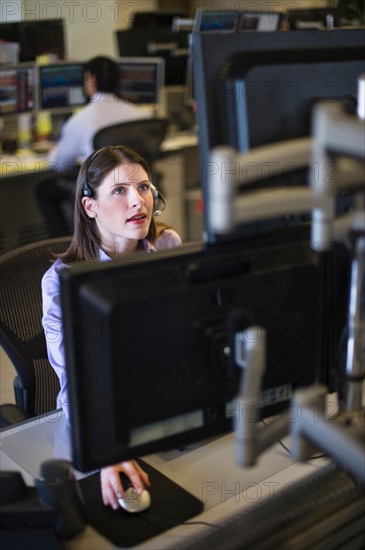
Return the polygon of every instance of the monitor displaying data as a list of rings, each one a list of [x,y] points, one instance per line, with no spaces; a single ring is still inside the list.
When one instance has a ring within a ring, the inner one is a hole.
[[[86,98],[83,91],[83,63],[78,62],[59,63],[42,66],[39,67],[39,107],[41,110],[64,111],[68,111],[86,104]]]
[[[120,72],[120,94],[123,99],[137,104],[144,105],[158,106],[162,101],[162,91],[164,84],[164,73],[165,63],[162,58],[125,58],[117,61]]]
[[[35,98],[35,65],[17,65],[13,66],[0,67],[0,115],[11,115],[32,112],[35,108],[36,103]]]
[[[185,85],[187,63],[189,55],[189,39],[190,33],[185,31],[176,32],[163,28],[150,29],[152,28],[143,29],[139,28],[116,31],[116,36],[119,54],[122,58],[129,57],[153,57],[158,56],[163,58],[165,62],[165,77],[164,86]]]

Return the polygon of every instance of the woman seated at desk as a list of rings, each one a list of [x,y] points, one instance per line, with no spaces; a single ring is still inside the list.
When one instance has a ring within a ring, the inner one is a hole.
[[[133,255],[140,251],[149,253],[182,245],[178,234],[172,229],[156,224],[153,217],[163,211],[164,199],[152,184],[150,171],[146,163],[135,151],[123,146],[109,146],[95,152],[88,157],[82,166],[77,179],[74,216],[75,228],[71,243],[67,251],[59,257],[45,274],[42,280],[43,314],[42,322],[45,332],[49,361],[59,377],[61,389],[57,401],[57,407],[62,407],[69,424],[68,390],[63,339],[60,293],[59,271],[73,262],[88,261],[107,261]],[[104,504],[115,509],[119,508],[118,499],[122,497],[123,490],[121,486],[119,474],[123,472],[128,476],[137,492],[141,492],[144,486],[149,486],[148,476],[134,460],[101,469],[101,484]]]

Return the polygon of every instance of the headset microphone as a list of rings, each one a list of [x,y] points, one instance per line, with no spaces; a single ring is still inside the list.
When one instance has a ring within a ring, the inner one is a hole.
[[[153,214],[154,216],[158,216],[162,214],[166,207],[166,202],[161,192],[157,190],[155,186],[151,184],[151,188],[153,196],[154,201],[153,206]]]

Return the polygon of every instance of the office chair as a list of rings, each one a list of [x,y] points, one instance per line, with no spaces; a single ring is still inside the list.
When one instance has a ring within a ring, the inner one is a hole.
[[[42,214],[48,230],[49,236],[54,238],[73,234],[73,219],[74,201],[76,182],[80,166],[76,164],[68,168],[67,172],[61,173],[56,172],[40,182],[34,191],[38,206]]]
[[[120,123],[102,128],[94,135],[93,142],[94,149],[96,150],[109,145],[125,145],[136,151],[145,159],[149,166],[152,173],[153,183],[160,189],[161,174],[152,168],[154,163],[160,156],[161,152],[161,145],[166,136],[168,125],[169,124],[167,118],[152,118],[150,119],[140,119],[124,123]]]
[[[14,380],[15,404],[4,404],[0,406],[0,428],[4,426],[54,410],[56,406],[56,397],[59,390],[59,384],[57,376],[48,361],[44,332],[41,322],[42,312],[41,279],[46,270],[50,267],[53,254],[57,254],[66,250],[70,242],[70,236],[53,239],[49,239],[27,245],[0,256],[0,276],[1,280],[0,297],[1,304],[0,323],[0,344],[10,359],[17,374]]]

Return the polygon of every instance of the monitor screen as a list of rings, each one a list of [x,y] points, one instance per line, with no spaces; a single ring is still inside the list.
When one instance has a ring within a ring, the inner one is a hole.
[[[120,72],[121,83],[120,86],[120,94],[123,99],[138,104],[158,107],[162,104],[162,91],[164,84],[164,60],[161,58],[141,58],[134,57],[130,58],[124,58],[117,61]]]
[[[195,30],[202,32],[211,31],[235,31],[238,24],[240,13],[238,10],[226,10],[210,11],[199,8],[196,13],[195,17],[194,26]]]
[[[181,85],[185,85],[187,63],[189,55],[189,39],[190,33],[186,31],[173,31],[161,28],[151,29],[138,29],[140,28],[116,32],[117,43],[120,57],[162,57],[165,61],[165,86]]]
[[[242,370],[236,365],[232,351],[235,335],[229,327],[238,312],[249,312],[254,325],[267,330],[267,362],[259,414],[265,416],[286,407],[294,388],[314,383],[316,375],[316,365],[320,358],[317,344],[321,337],[318,315],[318,274],[314,259],[305,242],[284,240],[279,242],[264,241],[240,248],[205,249],[189,247],[134,258],[130,261],[75,265],[61,272],[61,290],[72,435],[73,461],[78,470],[85,471],[129,458],[167,449],[183,447],[190,443],[231,431],[233,415],[238,414],[236,399]]]
[[[13,66],[5,66],[0,68],[0,116],[34,112],[36,107],[35,94],[35,65],[20,64]]]
[[[84,82],[83,71],[83,64],[80,62],[70,62],[68,63],[59,63],[39,66],[39,106],[40,110],[48,110],[57,112],[68,111],[86,104],[86,98],[83,91]]]

